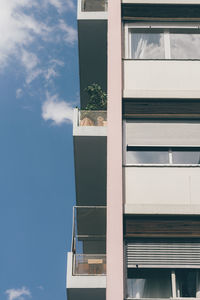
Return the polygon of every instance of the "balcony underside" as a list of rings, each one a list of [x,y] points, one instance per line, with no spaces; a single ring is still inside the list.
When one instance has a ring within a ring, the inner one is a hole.
[[[87,86],[93,83],[96,83],[100,85],[105,92],[107,89],[107,21],[104,15],[104,19],[89,19],[84,19],[78,20],[78,26],[79,48],[79,59],[80,81],[80,88],[81,108],[84,108],[87,102],[87,94],[84,90]],[[82,13],[90,16],[96,13]],[[100,14],[107,14],[105,13],[98,13]]]
[[[74,148],[75,168],[76,190],[76,205],[82,206],[99,205],[106,205],[106,145],[107,141],[106,136],[74,136]],[[93,128],[87,128],[92,129]]]
[[[67,292],[68,300],[78,300],[82,299],[91,300],[105,300],[106,298],[106,291],[105,289],[91,288],[75,288],[71,289],[67,289]]]

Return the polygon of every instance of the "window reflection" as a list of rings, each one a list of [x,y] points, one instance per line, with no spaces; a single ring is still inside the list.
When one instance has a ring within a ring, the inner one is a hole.
[[[200,29],[188,29],[184,28],[180,29],[158,29],[147,28],[143,29],[130,29],[131,39],[131,52],[130,54],[132,59],[200,59]]]
[[[129,164],[176,164],[195,165],[200,164],[200,148],[190,148],[176,147],[172,148],[160,147],[132,147],[128,146],[127,148],[126,155],[126,163]]]
[[[150,269],[152,270],[130,270],[127,282],[127,293],[129,298],[169,298],[172,296],[171,279],[171,275],[170,270],[154,270]]]
[[[127,163],[130,164],[168,164],[169,162],[169,158],[168,151],[158,151],[160,150],[152,151],[146,150],[142,150],[140,151],[128,151],[127,154]]]
[[[132,30],[131,33],[131,46],[132,44],[131,51],[131,57],[134,59],[164,59],[165,57],[164,43],[163,32],[160,31],[155,29],[149,30],[137,29],[139,30]]]
[[[171,58],[174,59],[200,59],[200,37],[199,30],[193,30],[189,29],[191,30],[170,30],[170,38]]]
[[[200,151],[174,151],[172,152],[173,156],[173,163],[176,164],[200,164]]]
[[[193,270],[177,270],[176,273],[176,283],[177,297],[196,297],[196,284],[197,280],[196,275],[197,277],[197,271]]]

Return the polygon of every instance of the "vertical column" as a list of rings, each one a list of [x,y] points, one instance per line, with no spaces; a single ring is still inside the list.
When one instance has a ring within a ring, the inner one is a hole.
[[[121,40],[121,0],[108,0],[108,124],[107,147],[107,279],[106,300],[123,300],[124,296],[123,281],[124,281],[123,274],[123,208],[122,185],[122,56],[121,49],[122,45]]]

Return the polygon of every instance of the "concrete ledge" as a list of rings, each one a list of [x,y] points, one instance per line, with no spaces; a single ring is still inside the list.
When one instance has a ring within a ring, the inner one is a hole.
[[[124,214],[138,214],[155,215],[159,214],[172,215],[200,215],[200,205],[169,205],[161,204],[157,205],[137,204],[125,204],[124,207]]]
[[[150,99],[154,98],[158,98],[158,99],[162,98],[169,99],[167,98],[180,99],[199,99],[200,97],[200,90],[176,90],[170,90],[172,91],[166,90],[135,90],[126,90],[126,88],[123,92],[123,98],[150,98]]]
[[[90,288],[97,289],[105,289],[106,287],[106,276],[102,276],[98,275],[94,276],[89,275],[87,276],[73,276],[72,273],[72,266],[73,256],[72,252],[69,252],[68,254],[67,265],[67,289],[73,289],[71,288],[78,289],[92,289]]]
[[[78,300],[82,299],[93,300],[105,300],[106,282],[106,276],[73,276],[72,273],[72,269],[73,255],[70,251],[68,254],[67,263],[67,279],[66,283],[68,300]]]

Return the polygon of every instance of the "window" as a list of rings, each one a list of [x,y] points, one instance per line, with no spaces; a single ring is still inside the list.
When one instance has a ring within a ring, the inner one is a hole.
[[[128,30],[127,29],[128,38],[127,40],[129,44],[127,54],[127,58],[132,59],[162,59],[160,60],[169,59],[173,59],[177,60],[186,59],[186,60],[193,59],[200,59],[200,30],[198,26],[193,27],[189,28],[180,27],[174,28],[170,28],[171,24],[168,28],[161,28],[157,25],[147,26],[143,26],[143,28],[135,27],[127,24]],[[175,27],[176,25],[172,26]]]
[[[181,165],[196,165],[200,164],[200,148],[196,147],[187,148],[185,147],[137,147],[127,146],[126,157],[126,164],[158,164]]]
[[[150,298],[174,298],[178,297],[185,298],[194,298],[199,297],[199,271],[192,269],[178,269],[174,270],[168,269],[138,269],[128,269],[127,288],[127,298],[133,299]]]

